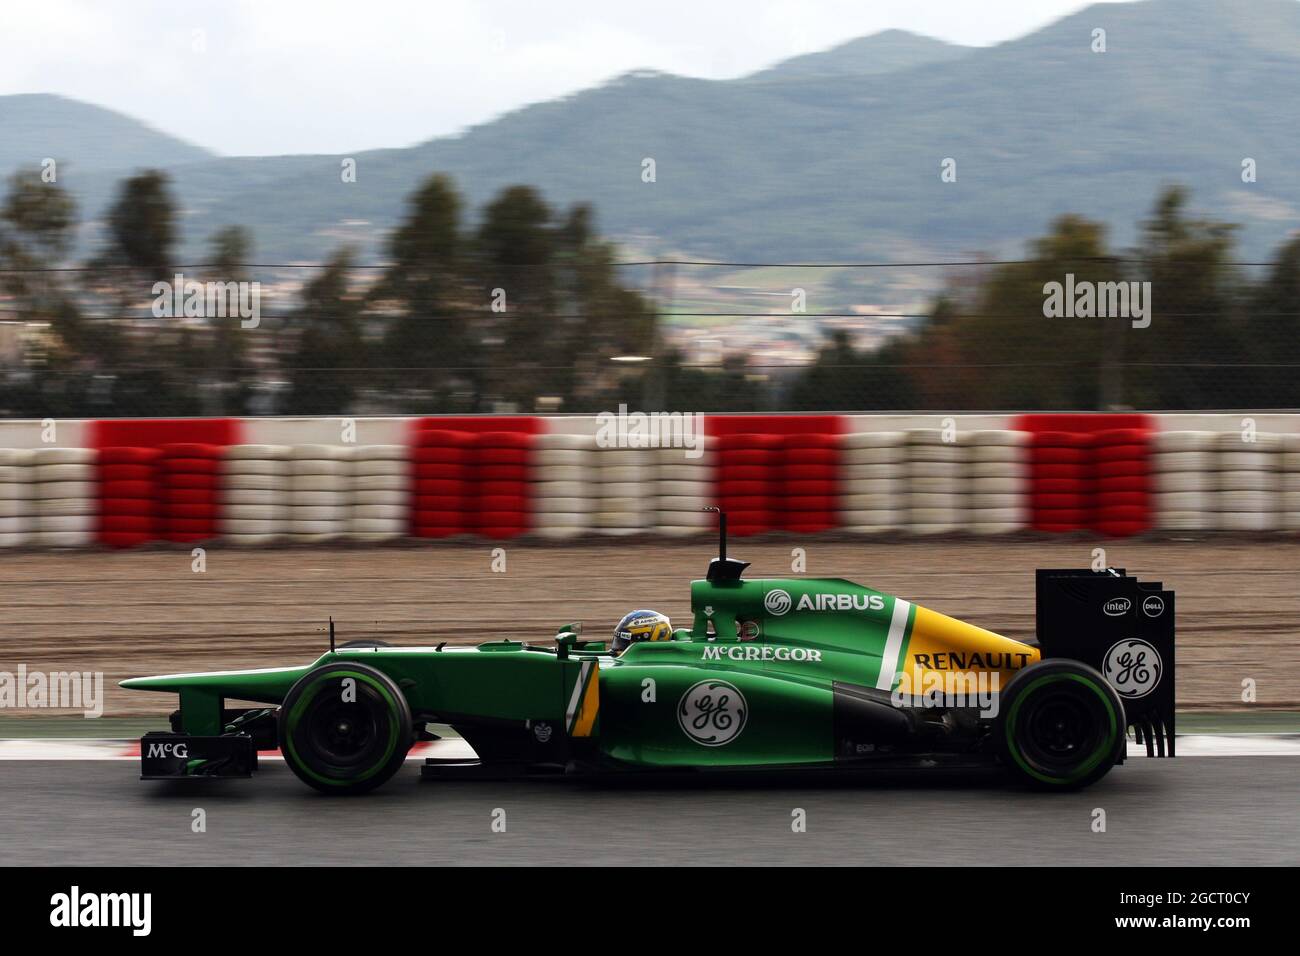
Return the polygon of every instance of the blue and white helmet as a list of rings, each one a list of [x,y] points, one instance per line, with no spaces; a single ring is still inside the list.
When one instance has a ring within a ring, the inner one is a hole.
[[[672,635],[672,627],[668,616],[653,610],[643,609],[630,612],[621,619],[615,627],[611,648],[614,654],[621,654],[631,643],[641,641],[663,641],[670,640]]]

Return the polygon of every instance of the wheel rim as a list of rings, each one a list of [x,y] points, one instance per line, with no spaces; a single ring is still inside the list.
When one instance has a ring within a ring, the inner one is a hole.
[[[1080,698],[1068,693],[1056,693],[1032,706],[1025,718],[1025,748],[1037,763],[1068,768],[1093,750],[1098,736],[1098,723]]]
[[[378,736],[378,728],[373,714],[362,704],[335,701],[318,708],[309,717],[308,730],[309,742],[314,752],[333,766],[351,766],[364,761],[367,753],[373,746]]]

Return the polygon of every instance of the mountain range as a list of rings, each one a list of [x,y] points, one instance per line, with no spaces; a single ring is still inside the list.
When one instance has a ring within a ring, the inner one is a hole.
[[[1295,0],[1144,0],[1093,5],[1021,38],[988,47],[966,48],[895,30],[854,40],[828,51],[796,57],[752,75],[720,82],[639,70],[565,98],[524,106],[455,135],[412,146],[338,156],[222,157],[105,109],[54,96],[0,96],[0,174],[53,156],[86,221],[81,246],[93,245],[96,226],[120,179],[143,167],[168,171],[181,209],[182,257],[200,260],[210,236],[224,225],[243,224],[253,233],[259,261],[315,261],[345,242],[357,245],[364,259],[382,255],[382,237],[401,217],[406,196],[433,171],[448,172],[475,206],[508,184],[531,183],[556,205],[591,201],[601,230],[633,251],[732,259],[795,260],[910,260],[1012,252],[1060,213],[1074,212],[1109,223],[1115,243],[1127,244],[1163,184],[1182,183],[1205,215],[1239,223],[1242,254],[1263,258],[1296,227],[1299,204],[1300,3]],[[346,158],[356,159],[357,182],[343,183],[339,169]],[[1242,162],[1254,159],[1258,181],[1242,182]],[[956,182],[940,179],[944,160],[955,160]],[[654,159],[654,182],[642,180],[646,159]],[[1105,52],[1096,52],[1097,30],[1104,30]]]

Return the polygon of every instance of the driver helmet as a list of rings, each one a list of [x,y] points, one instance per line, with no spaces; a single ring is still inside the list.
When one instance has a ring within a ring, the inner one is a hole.
[[[641,641],[663,641],[670,640],[672,635],[672,627],[668,616],[653,610],[643,609],[629,612],[615,626],[611,648],[614,654],[621,654],[631,643]]]

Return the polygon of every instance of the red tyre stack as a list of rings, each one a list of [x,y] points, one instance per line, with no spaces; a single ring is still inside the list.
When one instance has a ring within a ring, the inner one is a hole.
[[[777,528],[779,515],[777,497],[781,475],[782,449],[782,436],[770,434],[738,433],[719,435],[717,443],[717,497],[720,508],[728,514],[728,531],[739,536],[760,534]]]
[[[136,547],[157,539],[161,536],[162,497],[159,476],[160,451],[154,448],[116,446],[101,448],[98,456],[99,518],[99,541],[110,548],[127,548]]]
[[[1083,432],[1042,431],[1034,433],[1030,454],[1032,527],[1036,530],[1051,532],[1089,530],[1092,526],[1094,484],[1093,480],[1092,435]]]
[[[484,536],[493,539],[512,538],[529,531],[529,483],[533,435],[522,432],[482,432],[475,436],[473,448],[473,482],[475,529]]]
[[[425,538],[442,538],[466,533],[471,530],[471,482],[474,435],[465,432],[435,429],[422,429],[416,433],[411,452],[413,464],[412,513],[411,532],[413,536]]]
[[[810,533],[828,530],[837,527],[839,492],[837,481],[840,465],[840,436],[833,434],[792,434],[781,436],[780,479],[778,503],[777,526],[784,530]]]
[[[195,542],[217,537],[220,494],[220,475],[222,446],[213,444],[175,443],[162,445],[160,461],[163,497],[164,537],[172,542]]]
[[[1093,526],[1098,532],[1110,536],[1129,536],[1149,530],[1153,522],[1150,483],[1151,435],[1146,429],[1127,428],[1099,431],[1093,435],[1095,446],[1093,450],[1096,495]]]

